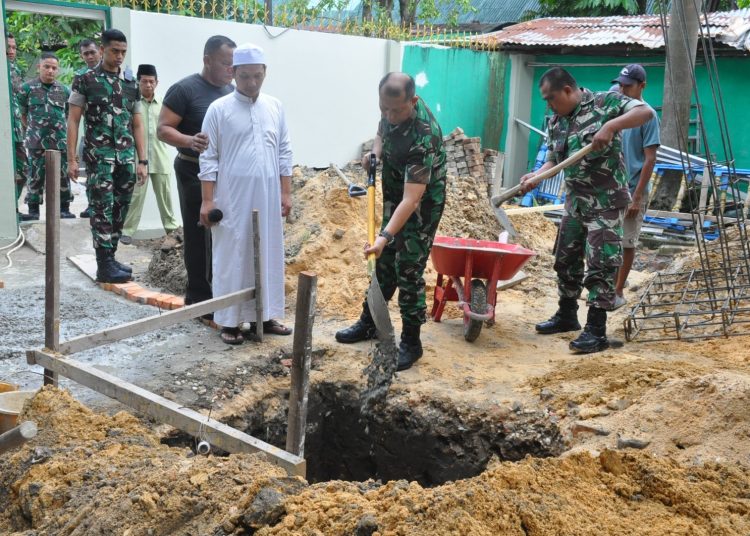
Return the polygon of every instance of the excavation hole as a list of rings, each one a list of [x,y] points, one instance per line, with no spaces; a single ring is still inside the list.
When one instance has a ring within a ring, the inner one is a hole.
[[[319,482],[334,480],[363,481],[370,479],[385,481],[404,479],[418,482],[424,486],[434,486],[449,481],[475,476],[483,471],[493,455],[502,460],[519,460],[528,455],[539,457],[557,456],[566,449],[559,428],[544,411],[511,411],[501,416],[458,409],[448,402],[433,400],[412,407],[407,402],[391,401],[381,412],[367,418],[360,413],[359,387],[353,384],[324,382],[311,385],[305,448],[308,482]],[[274,418],[269,419],[268,404],[263,404],[246,415],[247,433],[283,448],[286,435],[286,403]]]

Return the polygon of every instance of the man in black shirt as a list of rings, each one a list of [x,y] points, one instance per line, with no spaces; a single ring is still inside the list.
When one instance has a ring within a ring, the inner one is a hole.
[[[232,92],[234,42],[225,36],[213,36],[205,43],[203,61],[204,65],[201,73],[188,76],[169,88],[164,98],[157,131],[158,139],[178,148],[178,155],[174,163],[184,231],[184,258],[188,279],[185,300],[186,305],[192,304],[212,298],[210,270],[211,260],[205,230],[198,225],[202,200],[201,183],[197,176],[199,171],[199,155],[207,148],[208,138],[201,130],[204,117],[209,105],[215,100]]]

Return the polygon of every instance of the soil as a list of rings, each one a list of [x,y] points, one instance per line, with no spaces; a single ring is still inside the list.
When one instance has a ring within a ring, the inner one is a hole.
[[[423,327],[425,354],[412,369],[396,374],[385,402],[370,414],[362,414],[359,401],[373,344],[339,345],[332,335],[358,315],[367,282],[361,248],[365,240],[364,200],[348,198],[343,182],[326,171],[295,170],[295,208],[287,226],[287,295],[293,296],[297,272],[306,269],[318,272],[318,315],[315,320],[306,448],[309,483],[290,478],[256,455],[193,456],[195,439],[120,412],[110,416],[87,409],[65,392],[45,387],[25,409],[24,417],[38,422],[41,434],[25,446],[0,457],[0,534],[241,534],[394,535],[398,534],[639,535],[747,535],[750,531],[750,360],[747,336],[701,341],[636,342],[589,356],[570,355],[567,342],[576,334],[536,335],[532,324],[553,314],[557,304],[551,253],[556,228],[539,213],[513,217],[521,243],[539,253],[524,269],[531,277],[514,288],[499,293],[496,324],[484,327],[474,344],[462,340],[463,324],[454,312]],[[157,340],[158,332],[77,356],[99,367],[117,367],[115,374],[273,444],[284,445],[290,381],[284,362],[290,356],[292,337],[276,337],[228,349],[206,326],[186,322]],[[24,372],[23,349],[40,344],[40,335],[24,323],[40,323],[42,281],[26,281],[39,272],[39,257],[23,249],[0,297],[0,322],[9,327],[2,344],[15,348],[0,363]],[[91,286],[77,285],[76,274],[64,268],[64,278],[74,291],[63,298],[63,327],[69,336],[134,318],[153,312]],[[496,239],[499,229],[479,186],[455,181],[440,234]],[[643,251],[637,260],[649,273],[632,272],[626,296],[632,303],[653,274],[654,253]],[[610,316],[609,334],[621,338],[625,309]],[[697,266],[695,251],[669,267]],[[363,176],[356,166],[346,172],[362,185]],[[436,275],[428,270],[425,279],[432,286]],[[391,313],[398,332],[397,310]]]
[[[40,435],[12,454],[0,457],[0,501],[8,507],[0,511],[0,526],[6,527],[5,534],[169,534],[390,535],[405,534],[630,535],[652,534],[745,535],[750,529],[750,478],[744,466],[710,463],[685,467],[669,459],[635,451],[626,453],[604,450],[600,454],[576,453],[563,458],[528,458],[516,463],[494,462],[479,476],[429,488],[405,480],[352,482],[334,481],[310,485],[298,478],[290,478],[257,455],[195,456],[188,450],[160,445],[159,438],[132,416],[123,412],[110,417],[93,413],[64,392],[48,387],[40,391],[26,406],[21,417],[39,422]]]

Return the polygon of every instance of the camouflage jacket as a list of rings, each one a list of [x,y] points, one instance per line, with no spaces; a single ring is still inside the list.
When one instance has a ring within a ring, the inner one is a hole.
[[[66,152],[67,128],[67,101],[71,91],[62,84],[56,81],[51,84],[44,84],[38,78],[24,84],[18,98],[21,114],[26,116],[27,124],[25,140],[25,146],[29,149],[53,149]]]
[[[23,84],[23,75],[21,70],[15,62],[9,64],[11,83],[11,88],[12,92],[11,99],[11,109],[13,128],[13,142],[21,142],[24,138],[24,133],[21,118],[21,113],[18,104],[18,97],[21,91]]]
[[[75,78],[68,102],[83,109],[83,115],[85,122],[84,151],[84,161],[89,164],[100,162],[111,163],[133,163],[135,159],[135,146],[133,134],[133,115],[141,112],[140,95],[136,81],[129,70],[121,71],[116,74],[105,71],[101,63],[96,67]]]
[[[621,133],[617,133],[610,144],[603,150],[589,153],[584,159],[569,167],[565,173],[566,195],[566,209],[570,214],[574,211],[587,212],[626,207],[630,202],[628,180],[622,155]],[[547,133],[547,160],[557,164],[591,142],[594,135],[606,122],[623,114],[642,103],[615,92],[592,92],[582,87],[582,101],[569,116],[554,115],[549,123]]]
[[[383,190],[386,199],[402,199],[405,183],[427,184],[426,196],[437,202],[443,202],[446,178],[446,155],[443,145],[441,129],[431,112],[420,97],[415,107],[415,113],[413,118],[399,125],[390,125],[384,118],[379,122],[378,135],[382,138]]]

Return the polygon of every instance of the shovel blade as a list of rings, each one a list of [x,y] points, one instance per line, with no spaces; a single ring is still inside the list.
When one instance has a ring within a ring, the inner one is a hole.
[[[378,338],[381,342],[392,341],[395,348],[395,337],[393,327],[388,310],[387,304],[383,296],[375,273],[373,272],[370,286],[367,293],[367,301],[369,309],[377,330]]]

